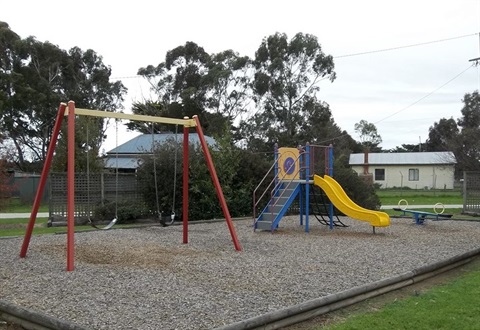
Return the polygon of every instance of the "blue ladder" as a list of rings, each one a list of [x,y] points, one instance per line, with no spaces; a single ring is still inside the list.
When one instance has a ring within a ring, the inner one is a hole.
[[[256,220],[254,225],[254,229],[275,231],[275,230],[288,209],[299,193],[301,188],[301,183],[297,181],[285,181],[280,183],[279,187]]]

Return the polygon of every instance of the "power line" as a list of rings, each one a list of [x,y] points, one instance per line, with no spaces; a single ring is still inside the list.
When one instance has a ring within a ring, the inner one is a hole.
[[[427,94],[423,96],[414,102],[407,106],[393,113],[374,123],[375,124],[377,124],[400,113],[419,103],[436,92],[450,83],[459,77],[464,73],[474,66],[475,65],[469,65],[468,67],[460,72],[443,84]]]
[[[108,79],[113,80],[130,79],[134,79],[143,78],[143,76],[139,75],[135,75],[133,76],[129,76],[115,77],[111,77]]]
[[[394,47],[383,49],[350,54],[338,56],[333,57],[336,59],[341,58],[350,57],[370,54],[395,50],[420,46],[454,40],[478,35],[480,40],[480,33],[473,33],[475,34],[470,34],[448,38],[425,42],[401,46]],[[374,123],[377,124],[398,114],[406,110],[419,103],[450,83],[459,77],[471,68],[477,65],[480,58],[477,58],[470,60],[475,62],[466,68],[443,84],[427,94],[423,96],[414,102],[407,106],[393,113]],[[136,75],[135,76],[113,77],[109,79],[134,79],[141,78],[144,76]],[[329,139],[328,140],[317,142],[320,143],[324,143],[339,139],[350,134],[346,133]]]
[[[343,55],[332,57],[335,59],[349,57],[364,55],[382,52],[392,51],[395,50],[420,46],[448,41],[468,37],[479,35],[480,37],[480,33],[473,33],[475,34],[471,34],[459,36],[448,38],[425,42],[407,45],[388,48],[376,50],[362,52]]]
[[[388,48],[384,49],[361,52],[343,55],[332,57],[335,59],[349,57],[372,54],[375,53],[391,51],[400,49],[421,46],[436,43],[444,42],[462,38],[474,36],[478,35],[480,39],[480,33],[470,34],[464,35],[448,38],[425,42],[407,45]],[[133,76],[110,77],[111,80],[133,79],[144,78],[140,75],[131,75]]]
[[[423,96],[414,102],[407,106],[393,113],[374,123],[375,124],[377,124],[398,114],[406,110],[422,101],[433,94],[453,81],[459,77],[464,73],[474,66],[475,65],[470,65],[465,69],[460,72],[443,84],[427,94]],[[322,141],[316,143],[318,143],[322,144],[348,136],[350,134],[347,132],[344,134],[342,134],[332,138]]]

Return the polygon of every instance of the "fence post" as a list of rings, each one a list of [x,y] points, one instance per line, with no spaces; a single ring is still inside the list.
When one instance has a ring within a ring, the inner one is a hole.
[[[105,185],[104,174],[102,171],[100,178],[100,187],[101,201],[101,205],[104,206],[105,196]]]
[[[466,211],[467,197],[467,176],[468,178],[466,171],[463,171],[463,205],[463,210],[461,211],[465,212]]]

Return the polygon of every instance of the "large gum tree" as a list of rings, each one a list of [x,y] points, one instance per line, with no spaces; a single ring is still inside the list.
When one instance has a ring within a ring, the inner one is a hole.
[[[327,79],[333,81],[335,77],[333,57],[324,53],[316,37],[309,34],[297,33],[290,41],[285,33],[277,33],[264,39],[255,54],[255,58],[253,62],[255,70],[253,85],[254,100],[256,104],[255,113],[242,123],[241,127],[246,144],[253,149],[261,148],[262,145],[270,149],[275,141],[282,145],[295,145],[299,143],[299,136],[304,140],[314,139],[314,136],[304,136],[305,121],[311,118],[323,117],[330,114],[327,104],[320,101],[317,95],[320,89],[320,81]]]
[[[153,99],[140,101],[133,105],[132,111],[137,114],[153,115],[180,118],[198,115],[202,122],[206,134],[223,135],[234,123],[239,116],[246,112],[250,94],[250,78],[249,74],[250,60],[231,50],[227,50],[216,54],[210,54],[194,42],[190,41],[167,52],[164,61],[157,65],[149,65],[138,70],[138,74],[142,76],[150,83]],[[128,124],[129,129],[146,133],[153,129],[144,124],[132,122]],[[155,132],[172,130],[172,128],[162,124],[156,124],[154,128]]]
[[[45,158],[50,140],[59,103],[74,99],[77,107],[113,111],[122,110],[122,102],[126,89],[120,81],[110,82],[111,68],[103,63],[102,57],[91,50],[84,51],[77,47],[66,51],[51,43],[38,41],[33,37],[21,38],[10,29],[7,23],[0,22],[0,124],[3,137],[3,149],[15,149],[17,167],[23,170],[39,170]],[[79,164],[85,164],[81,159],[87,149],[95,160],[104,137],[105,124],[103,119],[91,120],[81,118],[77,134],[79,154]],[[57,150],[56,164],[59,170],[65,166],[65,139],[60,139],[60,146]],[[84,135],[88,124],[90,135],[88,141]]]

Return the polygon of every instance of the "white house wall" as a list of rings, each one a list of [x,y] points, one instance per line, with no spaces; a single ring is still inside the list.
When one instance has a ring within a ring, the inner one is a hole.
[[[384,166],[369,165],[369,173],[373,174],[374,178],[374,183],[381,184],[381,188],[404,187],[408,187],[412,189],[453,189],[454,181],[454,167],[450,165],[400,165],[382,165]],[[375,180],[375,169],[385,169],[385,180]],[[409,181],[409,169],[418,169],[418,181]],[[363,174],[364,170],[363,166],[355,165],[351,168],[359,174]]]

